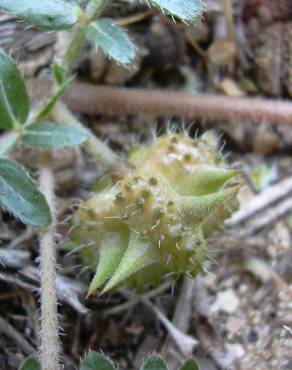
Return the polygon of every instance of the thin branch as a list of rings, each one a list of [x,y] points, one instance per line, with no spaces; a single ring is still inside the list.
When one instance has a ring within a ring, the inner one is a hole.
[[[274,203],[282,199],[291,193],[292,193],[292,177],[288,177],[283,180],[272,186],[267,187],[263,192],[256,196],[255,196],[250,205],[240,210],[233,214],[233,215],[230,219],[225,222],[230,227],[234,227],[247,220],[259,212],[265,209],[270,206]]]
[[[122,304],[115,306],[103,311],[103,317],[107,317],[111,315],[114,315],[119,314],[124,311],[130,309],[137,304],[141,302],[139,298],[133,298],[132,294],[129,295],[125,290],[119,289],[122,294],[130,297],[130,300]],[[150,299],[162,293],[166,290],[170,288],[173,282],[167,281],[161,285],[157,288],[149,291],[150,292],[145,293],[143,297],[146,299]]]
[[[166,90],[145,90],[134,88],[128,88],[101,86],[86,83],[74,82],[65,93],[63,97],[64,101],[72,111],[79,113],[96,114],[111,114],[134,115],[148,114],[154,116],[183,117],[189,119],[194,119],[209,118],[217,121],[228,119],[246,121],[251,121],[257,123],[292,124],[292,102],[273,99],[266,99],[254,97],[245,97],[239,98],[220,95],[213,95],[207,94],[193,95],[185,93]],[[46,79],[29,80],[28,85],[31,95],[35,101],[46,97],[50,87],[50,82]]]
[[[16,329],[3,318],[0,315],[0,332],[12,340],[21,350],[27,356],[32,354],[35,350],[35,349]]]
[[[64,93],[64,100],[67,104],[69,108],[76,112],[92,114],[113,114],[133,115],[150,114],[154,116],[182,116],[189,119],[202,118],[208,118],[218,120],[227,119],[252,121],[259,123],[266,122],[278,124],[292,124],[292,103],[287,101],[283,101],[272,99],[248,98],[238,98],[215,95],[192,95],[184,93],[171,91],[148,90],[100,86],[84,83],[73,83],[71,87]]]
[[[287,198],[268,210],[263,214],[258,215],[258,216],[241,230],[238,231],[236,235],[239,238],[245,238],[255,234],[269,225],[279,220],[289,213],[292,209],[292,198]]]
[[[148,300],[142,297],[140,299],[145,305],[151,309],[159,320],[164,326],[168,332],[168,333],[174,341],[179,349],[183,356],[187,357],[191,355],[193,350],[198,344],[197,340],[191,336],[186,334],[178,327],[172,322],[168,320],[166,316],[152,303]]]
[[[192,314],[194,291],[195,291],[196,281],[189,278],[185,277],[182,284],[179,296],[177,302],[174,315],[172,322],[182,333],[187,333],[188,331]],[[167,362],[170,370],[177,369],[180,361],[178,356],[173,345],[173,341],[171,341],[171,335],[168,335],[163,345],[161,353]]]

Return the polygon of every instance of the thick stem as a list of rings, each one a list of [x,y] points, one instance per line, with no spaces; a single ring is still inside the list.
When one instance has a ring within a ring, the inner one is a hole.
[[[72,125],[81,128],[86,131],[88,135],[88,139],[83,145],[83,147],[96,161],[118,177],[123,177],[127,174],[132,171],[132,167],[129,163],[125,161],[119,156],[114,153],[108,146],[103,143],[89,130],[82,125],[72,114],[64,104],[60,103],[55,106],[55,107],[51,114],[52,118],[54,118],[57,122]]]
[[[50,207],[53,219],[52,224],[42,231],[40,238],[40,261],[41,283],[41,350],[40,357],[42,370],[59,370],[59,353],[58,330],[57,307],[57,300],[55,282],[56,254],[54,240],[55,225],[54,208],[54,178],[52,170],[48,166],[44,165],[40,170],[39,181],[41,190],[45,196]]]

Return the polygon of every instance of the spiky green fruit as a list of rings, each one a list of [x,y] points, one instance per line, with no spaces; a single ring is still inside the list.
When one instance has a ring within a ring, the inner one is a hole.
[[[226,167],[224,160],[207,138],[193,139],[186,134],[169,133],[156,139],[151,146],[140,146],[129,153],[129,161],[135,166],[135,170],[125,178],[95,194],[75,213],[73,220],[75,226],[74,239],[85,246],[82,251],[84,262],[93,266],[96,272],[89,289],[89,295],[101,286],[105,292],[126,283],[141,289],[147,284],[158,283],[162,275],[171,274],[176,278],[185,272],[194,277],[201,269],[202,264],[208,256],[206,240],[211,232],[227,218],[234,207],[238,184],[236,180],[237,172]]]

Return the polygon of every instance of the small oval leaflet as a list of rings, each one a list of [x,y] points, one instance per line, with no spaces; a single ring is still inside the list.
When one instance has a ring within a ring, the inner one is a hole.
[[[178,18],[187,22],[193,22],[197,20],[202,16],[203,10],[203,4],[202,0],[151,0],[151,3],[165,11]]]
[[[81,144],[87,139],[87,134],[84,130],[68,125],[64,125],[48,122],[38,123],[29,126],[22,136],[22,140],[26,145],[34,147],[41,147],[58,148],[69,147]]]
[[[80,368],[80,370],[116,370],[116,368],[113,363],[109,358],[102,354],[95,352],[92,351],[87,355],[81,363]]]
[[[13,127],[16,122],[20,123],[24,123],[27,119],[30,107],[29,99],[24,81],[18,68],[14,60],[7,55],[1,48],[0,51],[0,128],[8,129]]]
[[[0,8],[16,15],[28,23],[38,28],[46,30],[60,30],[70,28],[77,22],[76,7],[71,3],[60,0],[0,0]]]
[[[22,363],[19,368],[19,370],[41,370],[41,367],[39,362],[35,357],[31,356],[27,357]]]
[[[43,227],[47,225],[51,222],[51,215],[49,207],[44,196],[38,189],[35,183],[23,166],[14,161],[2,158],[0,158],[0,204],[17,218],[23,222],[23,223],[30,224],[37,227]]]
[[[86,32],[86,36],[88,41],[94,45],[102,48],[105,54],[109,57],[113,59],[118,63],[125,65],[129,64],[134,60],[135,56],[135,48],[124,30],[115,23],[112,19],[106,18],[102,18],[98,20],[93,22],[87,27]]]
[[[180,370],[200,370],[200,369],[197,363],[194,359],[191,359],[187,360],[181,368]]]
[[[117,369],[111,359],[104,355],[104,354],[91,351],[85,357],[81,362],[79,370],[117,370]],[[163,359],[159,355],[153,354],[146,359],[146,361],[140,370],[168,370],[167,366]],[[19,369],[20,370],[41,370],[40,364],[37,359],[31,356],[24,360]],[[199,370],[197,363],[194,359],[188,359],[180,369],[181,370]]]
[[[163,359],[159,356],[155,354],[153,354],[147,359],[141,369],[142,370],[168,370],[167,366]]]

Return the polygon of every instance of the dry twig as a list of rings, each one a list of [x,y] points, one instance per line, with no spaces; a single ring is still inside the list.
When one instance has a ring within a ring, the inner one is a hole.
[[[265,227],[277,221],[287,214],[288,212],[292,210],[292,198],[284,200],[275,206],[259,216],[258,218],[249,223],[245,228],[237,233],[237,238],[244,238],[248,236],[252,235],[256,233]]]
[[[70,109],[76,112],[91,114],[113,114],[134,115],[149,114],[155,116],[175,116],[193,119],[209,118],[217,121],[224,119],[251,121],[259,123],[266,122],[277,124],[292,124],[292,103],[287,101],[282,101],[273,99],[251,98],[239,98],[216,95],[192,95],[180,92],[161,90],[145,90],[139,89],[102,86],[97,86],[92,84],[76,82],[72,84],[68,90],[64,95],[64,100]],[[32,95],[36,100],[47,95],[50,90],[50,82],[47,80],[30,80],[28,84]]]
[[[17,330],[3,318],[0,315],[0,332],[1,332],[11,339],[16,345],[25,355],[29,355],[33,353],[35,349]]]
[[[248,207],[244,208],[233,214],[230,220],[226,221],[226,223],[229,227],[233,227],[245,221],[257,213],[268,207],[286,196],[292,192],[292,177],[289,177],[274,185],[269,187],[264,191],[254,198],[250,205]]]
[[[241,120],[250,120],[254,122],[267,122],[279,124],[292,124],[292,104],[288,102],[276,100],[267,100],[256,98],[236,98],[214,95],[192,95],[179,92],[135,89],[99,86],[82,83],[75,83],[65,94],[64,99],[71,110],[90,114],[109,113],[135,115],[146,114],[151,114],[155,116],[182,116],[189,119],[202,118],[208,118],[218,120],[226,119]]]
[[[185,276],[179,297],[177,303],[174,315],[172,322],[181,332],[186,333],[189,328],[191,316],[192,314],[193,300],[195,288],[195,281]],[[173,347],[173,343],[170,339],[170,334],[166,339],[163,346],[162,353],[168,364],[170,369],[176,369],[179,364],[179,360]],[[191,356],[191,353],[187,354]]]
[[[128,294],[128,291],[125,295],[125,290],[120,288],[120,292],[128,297],[129,296],[130,296],[130,300],[124,303],[110,308],[103,311],[103,316],[106,317],[112,315],[118,314],[126,310],[130,309],[141,301],[140,300],[139,298],[133,298],[131,294]],[[162,293],[166,290],[170,288],[172,284],[170,281],[167,281],[157,288],[145,293],[143,297],[146,299],[150,299]]]

